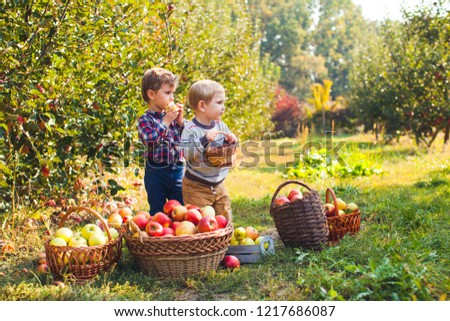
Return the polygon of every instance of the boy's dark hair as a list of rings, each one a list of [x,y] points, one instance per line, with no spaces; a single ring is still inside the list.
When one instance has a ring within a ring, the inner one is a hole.
[[[148,90],[150,89],[156,92],[160,89],[163,84],[168,84],[174,86],[178,85],[178,77],[171,72],[165,69],[161,68],[152,68],[145,71],[144,75],[141,82],[141,91],[142,97],[147,104],[149,100],[147,93]]]

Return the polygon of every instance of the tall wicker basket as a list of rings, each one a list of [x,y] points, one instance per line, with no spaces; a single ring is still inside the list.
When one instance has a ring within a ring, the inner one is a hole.
[[[329,230],[329,234],[328,241],[333,244],[338,242],[345,234],[349,234],[353,235],[357,233],[360,229],[361,214],[359,210],[349,214],[339,215],[337,210],[338,206],[337,200],[334,192],[330,187],[326,191],[326,203],[330,203],[330,196],[333,200],[335,211],[334,216],[327,217],[327,226]]]
[[[317,250],[322,250],[328,238],[328,231],[325,217],[323,211],[323,204],[317,191],[313,190],[305,184],[298,181],[293,180],[282,183],[277,189],[272,198],[270,206],[270,213],[273,219],[279,235],[282,241],[285,246],[298,246],[306,249]],[[278,206],[275,206],[274,202],[280,191],[284,187],[289,184],[296,184],[305,187],[308,191],[302,194],[304,198]]]
[[[70,207],[59,223],[59,228],[63,227],[67,219],[72,213],[84,211],[89,213],[99,219],[104,228],[108,238],[108,242],[103,245],[83,247],[57,246],[50,245],[50,239],[44,244],[45,248],[47,263],[56,280],[64,277],[71,278],[77,283],[85,283],[90,281],[100,273],[111,269],[120,260],[122,246],[123,232],[119,230],[119,237],[112,239],[108,225],[99,213],[92,209],[83,206],[77,207]]]
[[[182,279],[202,273],[217,269],[225,254],[232,236],[233,230],[231,223],[231,218],[227,216],[228,220],[228,227],[211,232],[171,237],[147,237],[143,238],[135,237],[128,233],[125,234],[126,245],[140,268],[145,274],[165,279]],[[133,221],[128,224],[134,232],[138,227],[133,226]]]
[[[221,146],[210,147],[208,144],[205,154],[209,162],[215,167],[231,167],[235,165],[236,161],[236,150],[239,143],[228,144],[230,143],[226,143]],[[227,133],[220,131],[217,132],[220,134],[227,135]]]

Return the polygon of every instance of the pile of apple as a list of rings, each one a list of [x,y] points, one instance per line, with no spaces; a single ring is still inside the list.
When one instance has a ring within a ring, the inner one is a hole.
[[[263,238],[263,236],[260,236],[258,230],[251,226],[243,227],[241,226],[234,229],[234,232],[230,241],[230,245],[234,246],[243,245],[259,245],[261,241]]]
[[[130,219],[139,227],[140,231],[135,231],[132,237],[171,237],[185,235],[193,235],[197,233],[201,233],[212,232],[227,226],[228,220],[224,215],[216,215],[214,208],[210,206],[199,207],[192,204],[181,205],[177,200],[168,200],[164,205],[163,212],[159,212],[152,216],[148,213],[138,213]]]
[[[59,246],[82,247],[94,246],[103,245],[108,243],[108,239],[107,232],[102,230],[99,226],[90,223],[85,225],[78,231],[73,231],[69,228],[65,227],[60,228],[56,230],[49,244],[53,246]],[[119,238],[119,233],[116,228],[110,227],[109,232],[113,240]]]
[[[303,193],[298,190],[294,189],[289,192],[288,196],[282,195],[277,196],[274,201],[274,206],[281,206],[287,203],[294,202],[292,201],[301,200],[303,197]]]
[[[350,214],[358,211],[358,206],[354,203],[352,202],[347,204],[347,203],[340,198],[336,198],[337,204],[337,208],[332,204],[327,202],[324,206],[324,210],[325,216],[330,217],[348,214]]]

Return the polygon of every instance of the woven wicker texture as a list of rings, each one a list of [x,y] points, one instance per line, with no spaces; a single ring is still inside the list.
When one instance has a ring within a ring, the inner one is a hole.
[[[306,249],[317,250],[322,250],[328,238],[328,231],[325,217],[323,213],[323,204],[317,191],[313,190],[303,183],[296,181],[286,181],[278,187],[273,196],[270,206],[270,213],[273,219],[281,240],[285,246],[298,246]],[[296,184],[305,187],[309,191],[304,193],[302,199],[287,203],[280,206],[275,206],[274,201],[282,188],[289,184]]]
[[[64,276],[71,277],[78,283],[83,283],[89,281],[101,272],[109,270],[119,261],[121,254],[123,233],[119,230],[119,237],[113,240],[109,232],[109,228],[102,216],[92,209],[81,206],[77,207],[70,207],[59,223],[59,228],[63,227],[67,219],[72,213],[84,211],[89,213],[98,218],[102,224],[108,236],[108,243],[103,245],[83,247],[57,246],[49,245],[50,239],[44,244],[48,266],[56,279],[60,279]]]
[[[360,229],[361,215],[359,209],[355,212],[348,214],[340,215],[336,215],[337,211],[338,205],[334,191],[330,187],[326,191],[326,203],[330,203],[331,200],[330,197],[333,199],[334,205],[336,209],[335,216],[329,217],[326,218],[327,224],[329,231],[328,241],[332,243],[338,242],[345,234],[349,234],[353,235],[357,233]]]
[[[128,226],[133,232],[124,236],[129,253],[133,256],[139,267],[146,274],[168,279],[183,278],[195,275],[199,273],[217,269],[229,245],[233,232],[231,216],[227,215],[228,224],[225,228],[210,232],[191,235],[183,235],[172,237],[149,237],[141,238],[132,236],[137,229],[131,221]]]
[[[236,160],[236,151],[238,144],[234,143],[235,144],[225,144],[221,146],[213,147],[208,146],[206,150],[205,154],[209,162],[215,167],[230,167],[234,165]],[[224,132],[218,131],[219,134],[228,135]]]

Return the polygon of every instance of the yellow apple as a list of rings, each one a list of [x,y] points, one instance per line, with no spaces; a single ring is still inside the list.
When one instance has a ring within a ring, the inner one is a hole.
[[[244,228],[243,227],[239,227],[234,230],[234,235],[235,239],[239,241],[243,240],[246,236],[246,232]]]
[[[341,198],[336,198],[337,203],[339,211],[340,210],[345,210],[345,209],[347,205]]]

